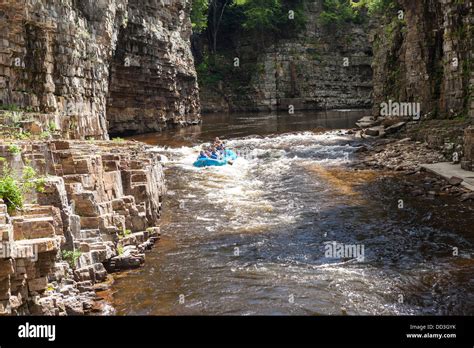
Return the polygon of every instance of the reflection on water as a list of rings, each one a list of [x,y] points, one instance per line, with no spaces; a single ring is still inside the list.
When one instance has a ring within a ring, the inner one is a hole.
[[[148,134],[135,136],[134,139],[155,145],[155,144],[174,146],[191,145],[201,141],[209,141],[217,137],[233,138],[254,135],[264,135],[313,130],[318,128],[331,129],[341,129],[354,127],[355,122],[362,117],[368,114],[368,110],[332,110],[324,112],[296,112],[293,114],[263,114],[248,113],[226,114],[211,114],[203,115],[203,124],[182,128],[174,129],[162,134]]]
[[[162,224],[163,239],[148,256],[145,266],[118,280],[114,286],[114,303],[119,314],[155,315],[160,314],[386,314],[474,314],[472,240],[470,227],[474,222],[472,206],[462,205],[447,198],[429,201],[404,195],[398,178],[367,171],[355,172],[346,169],[357,144],[350,135],[337,131],[316,134],[309,132],[283,134],[286,130],[295,131],[300,124],[307,129],[316,128],[316,122],[306,115],[278,120],[277,125],[261,116],[252,117],[247,115],[234,120],[226,116],[212,116],[217,125],[205,124],[198,130],[181,130],[172,135],[147,135],[147,141],[152,140],[170,160],[165,166],[168,190]],[[229,145],[244,155],[232,166],[197,169],[192,166],[201,139],[211,139],[217,135],[229,139]],[[325,243],[332,241],[346,245],[364,245],[365,258],[361,263],[351,257],[333,258],[325,254]],[[452,257],[452,246],[460,247],[460,257]],[[398,199],[404,199],[407,209],[397,209]],[[264,137],[261,127],[267,127],[266,132],[279,135]],[[345,127],[333,120],[335,127]]]

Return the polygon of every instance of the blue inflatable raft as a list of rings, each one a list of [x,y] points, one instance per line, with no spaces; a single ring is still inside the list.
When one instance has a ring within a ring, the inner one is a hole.
[[[197,160],[193,165],[196,167],[219,166],[223,166],[229,163],[228,162],[228,161],[232,161],[237,159],[237,156],[235,152],[229,149],[225,150],[225,156],[221,159],[217,160],[219,159],[202,158]]]

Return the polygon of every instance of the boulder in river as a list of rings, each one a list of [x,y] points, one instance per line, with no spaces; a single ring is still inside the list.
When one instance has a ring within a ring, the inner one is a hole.
[[[379,126],[375,127],[369,128],[365,130],[365,134],[371,136],[380,136],[384,134],[384,127],[382,126]]]
[[[386,128],[385,127],[385,132],[388,134],[396,133],[397,132],[403,128],[406,124],[406,122],[398,122]]]
[[[360,128],[368,128],[379,125],[381,123],[378,119],[377,121],[373,116],[364,116],[356,122],[356,125]]]
[[[449,184],[455,186],[456,186],[460,185],[463,181],[463,179],[455,176],[452,176],[448,181]]]

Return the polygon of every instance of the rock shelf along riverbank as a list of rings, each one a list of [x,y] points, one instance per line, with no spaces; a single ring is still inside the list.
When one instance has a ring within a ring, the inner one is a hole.
[[[144,252],[159,238],[160,231],[157,226],[160,218],[162,197],[165,191],[161,157],[144,144],[124,141],[68,141],[62,140],[40,141],[15,141],[17,151],[11,151],[11,144],[0,142],[0,152],[2,171],[8,173],[14,181],[21,182],[22,172],[34,170],[35,178],[30,180],[41,181],[41,189],[25,195],[23,205],[15,208],[8,199],[0,200],[0,314],[74,315],[100,312],[108,306],[101,305],[104,301],[97,297],[95,290],[104,288],[109,272],[141,266],[145,258]]]
[[[415,123],[403,125],[392,134],[383,133],[379,136],[367,136],[367,128],[361,132],[366,135],[361,145],[356,152],[356,160],[350,165],[357,169],[378,169],[398,172],[403,175],[413,175],[423,178],[418,185],[411,183],[413,196],[424,195],[438,196],[447,194],[458,196],[463,201],[474,200],[474,193],[469,189],[469,185],[463,185],[462,175],[446,177],[426,170],[425,165],[443,162],[455,164],[459,164],[463,155],[462,150],[468,149],[471,144],[469,137],[465,136],[463,145],[463,126],[456,121],[439,123],[435,121],[429,122],[427,120],[428,125],[424,125],[425,130],[431,127],[431,132],[426,136],[427,132],[419,129],[419,125]],[[361,134],[359,130],[354,130],[357,136]],[[468,172],[459,168],[459,172]]]

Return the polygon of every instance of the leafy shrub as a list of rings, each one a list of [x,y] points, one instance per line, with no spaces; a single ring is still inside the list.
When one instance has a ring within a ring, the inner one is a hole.
[[[21,149],[18,145],[14,144],[10,144],[8,147],[8,151],[12,154],[19,154],[21,153]]]
[[[21,111],[21,109],[18,105],[14,104],[4,104],[0,105],[0,110],[15,111]]]
[[[48,131],[51,133],[55,132],[57,129],[56,123],[52,121],[50,121],[48,125]]]
[[[45,181],[45,177],[39,177],[34,168],[27,165],[23,169],[21,178],[17,178],[13,175],[9,166],[4,158],[0,157],[0,162],[2,165],[2,174],[0,177],[0,198],[3,199],[10,213],[17,209],[22,209],[24,202],[24,195],[33,191],[40,192],[44,192]]]
[[[7,124],[14,127],[19,127],[20,123],[23,119],[23,113],[22,111],[8,110],[4,115],[6,124]]]
[[[4,174],[0,177],[0,198],[2,198],[7,206],[8,211],[10,213],[16,209],[21,209],[23,206],[23,196],[20,183],[16,180],[8,173]]]
[[[282,0],[240,0],[235,3],[243,8],[244,18],[242,24],[243,28],[257,34],[265,32],[281,37],[287,37],[295,34],[305,27],[306,19],[305,13],[303,5],[303,1],[299,0],[289,2]],[[294,18],[290,18],[290,9],[294,14]]]
[[[119,237],[120,239],[124,237],[128,236],[132,234],[132,231],[128,229],[123,229],[121,233],[119,231]]]
[[[61,255],[63,260],[67,262],[70,266],[71,268],[75,268],[78,260],[79,258],[82,254],[81,252],[77,251],[62,250]]]
[[[17,130],[11,134],[13,139],[20,140],[27,140],[32,138],[32,137],[31,133],[22,131],[21,130]]]
[[[207,27],[207,20],[209,4],[209,0],[193,0],[192,6],[191,17],[192,26],[194,32],[199,33],[204,31]]]
[[[229,68],[232,64],[220,64],[220,59],[215,59],[219,57],[213,56],[211,61],[209,56],[205,54],[203,61],[197,65],[196,70],[198,75],[199,81],[202,85],[215,87],[218,82],[223,80],[226,73],[231,73]]]
[[[42,139],[49,139],[51,137],[51,133],[48,131],[44,131],[40,133],[39,138]]]
[[[377,15],[384,14],[388,11],[394,9],[396,4],[395,4],[394,0],[361,0],[357,2],[351,0],[351,6],[356,9],[366,8],[370,16],[371,15]]]
[[[44,187],[46,181],[44,177],[39,177],[35,169],[28,165],[23,168],[22,177],[22,192],[27,193],[35,190],[37,192],[44,192]]]

